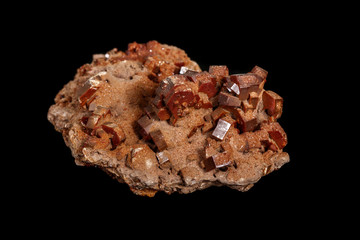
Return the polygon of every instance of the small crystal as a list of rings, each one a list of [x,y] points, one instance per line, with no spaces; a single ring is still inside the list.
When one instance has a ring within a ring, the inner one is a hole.
[[[231,124],[224,120],[220,119],[219,120],[217,124],[217,125],[212,134],[212,136],[219,140],[223,140],[231,125]]]

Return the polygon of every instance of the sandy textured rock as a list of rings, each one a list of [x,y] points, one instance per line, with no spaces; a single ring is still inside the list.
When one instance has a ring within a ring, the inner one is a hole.
[[[135,194],[146,196],[154,196],[158,191],[187,193],[213,186],[224,185],[240,191],[247,191],[263,176],[279,168],[289,161],[289,155],[281,150],[287,142],[286,134],[276,120],[282,114],[282,98],[280,107],[278,103],[278,95],[274,100],[272,92],[266,100],[266,109],[262,101],[263,86],[247,100],[236,101],[236,109],[224,107],[226,114],[221,116],[224,121],[230,122],[222,139],[217,138],[212,135],[219,120],[209,117],[218,108],[219,102],[217,95],[225,81],[223,67],[213,67],[209,69],[210,74],[194,75],[198,78],[187,77],[184,84],[187,88],[172,91],[178,91],[182,98],[158,99],[161,88],[169,77],[174,81],[174,77],[190,76],[191,70],[196,73],[201,71],[198,65],[188,57],[184,51],[175,47],[152,41],[145,44],[131,43],[125,52],[114,49],[105,54],[94,54],[92,63],[86,64],[79,68],[74,78],[55,96],[55,104],[50,107],[47,118],[63,136],[66,144],[70,149],[77,165],[84,166],[97,166],[122,183],[126,183]],[[238,90],[231,92],[235,84],[228,83],[229,91],[220,103],[234,103],[234,97],[227,94],[237,96]],[[240,118],[249,117],[244,115],[249,109],[256,114],[256,128],[252,128],[251,121],[238,122]],[[207,167],[208,156],[215,161],[228,160],[227,166]],[[267,72],[257,67],[252,74],[266,79]],[[147,125],[145,130],[137,123],[141,117]],[[243,81],[238,76],[234,81]],[[185,99],[180,108],[179,102]]]

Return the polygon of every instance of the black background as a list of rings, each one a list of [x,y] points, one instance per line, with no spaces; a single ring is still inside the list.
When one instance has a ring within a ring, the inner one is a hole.
[[[52,220],[64,218],[70,224],[63,229],[83,223],[88,230],[93,224],[108,223],[108,217],[115,217],[115,224],[127,222],[129,226],[158,227],[174,223],[174,228],[197,229],[200,225],[204,232],[217,233],[230,229],[239,229],[243,226],[268,225],[298,228],[294,221],[303,217],[307,218],[306,233],[318,227],[317,220],[328,216],[322,197],[325,191],[326,183],[313,168],[321,158],[319,148],[322,140],[318,136],[318,116],[320,110],[307,107],[318,94],[319,83],[312,74],[317,67],[324,50],[319,37],[323,30],[321,23],[307,23],[303,16],[311,17],[314,13],[311,9],[307,11],[265,11],[254,7],[212,6],[211,10],[180,5],[169,8],[175,12],[164,14],[154,14],[155,9],[142,6],[141,11],[134,5],[115,8],[93,6],[91,10],[80,13],[67,7],[56,12],[57,6],[52,6],[25,24],[26,31],[20,32],[21,51],[26,52],[33,75],[31,82],[27,82],[22,86],[31,102],[31,117],[36,140],[27,139],[26,155],[36,152],[36,159],[27,162],[26,157],[22,158],[25,179],[14,192],[21,195],[19,206],[28,220],[37,215],[51,226]],[[227,65],[232,73],[248,72],[256,64],[269,71],[265,88],[276,92],[284,98],[284,112],[279,122],[288,134],[288,144],[284,150],[290,154],[290,163],[260,180],[252,189],[244,193],[224,187],[215,187],[185,195],[177,194],[167,195],[159,191],[154,198],[135,196],[127,186],[112,179],[99,169],[76,166],[72,157],[61,136],[47,120],[47,112],[56,94],[68,81],[72,80],[78,67],[91,61],[93,53],[103,53],[115,47],[125,51],[128,43],[135,42],[144,43],[153,40],[183,48],[191,59],[198,62],[203,71],[210,65]],[[313,114],[311,122],[305,117],[305,112]]]

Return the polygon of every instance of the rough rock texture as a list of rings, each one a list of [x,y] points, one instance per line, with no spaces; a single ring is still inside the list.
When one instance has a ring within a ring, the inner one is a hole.
[[[287,143],[287,136],[276,120],[281,116],[283,99],[274,92],[263,90],[267,75],[265,70],[256,66],[249,73],[229,75],[229,70],[224,66],[210,66],[209,71],[201,71],[197,63],[190,60],[184,51],[178,48],[152,41],[145,44],[131,43],[125,52],[114,49],[105,54],[95,54],[91,64],[86,64],[79,68],[74,80],[65,85],[55,98],[55,104],[50,107],[47,118],[63,136],[66,144],[71,150],[77,165],[84,166],[97,166],[120,182],[125,182],[135,194],[146,196],[154,196],[157,191],[187,193],[213,186],[226,186],[242,191],[247,191],[261,178],[289,161],[289,155],[282,150]]]

